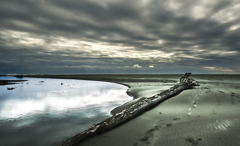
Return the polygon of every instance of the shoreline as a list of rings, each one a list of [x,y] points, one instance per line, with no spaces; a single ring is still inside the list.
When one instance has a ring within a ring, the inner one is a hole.
[[[24,82],[28,80],[0,80],[0,86],[8,85],[17,84],[19,83],[13,83],[16,82]]]
[[[173,146],[194,145],[240,145],[240,137],[238,133],[240,129],[240,105],[240,75],[192,75],[191,77],[200,83],[200,86],[192,90],[187,90],[169,99],[130,121],[121,125],[114,129],[93,137],[82,142],[80,146],[96,146],[109,145],[122,146],[123,144],[126,146],[135,146],[150,145],[152,146],[161,144]],[[109,76],[100,75],[96,76],[79,76],[75,75],[65,76],[61,75],[57,76],[52,75],[48,76],[30,76],[33,77],[75,79],[79,79],[103,81],[111,82],[121,84],[126,86],[126,83],[131,88],[138,88],[133,92],[138,93],[139,98],[143,95],[142,91],[150,91],[152,87],[156,89],[160,86],[157,82],[163,81],[161,82],[171,83],[176,82],[183,75],[156,75],[147,75],[145,79],[143,74],[136,77],[127,75],[118,77],[113,75]]]

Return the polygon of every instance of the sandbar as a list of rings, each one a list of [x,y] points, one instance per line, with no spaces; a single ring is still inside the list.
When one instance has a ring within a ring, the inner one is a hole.
[[[192,75],[191,77],[200,83],[200,85],[194,89],[186,90],[175,96],[161,103],[154,108],[127,122],[111,130],[83,141],[76,145],[87,146],[123,146],[141,146],[146,145],[153,146],[166,145],[170,146],[193,145],[216,145],[220,146],[231,145],[240,145],[240,89],[240,75]],[[162,91],[165,86],[170,86],[178,81],[182,75],[114,75],[94,75],[90,76],[86,75],[61,75],[57,76],[53,76],[50,78],[82,79],[104,81],[112,82],[127,85],[130,89],[126,92],[137,100],[154,94]]]

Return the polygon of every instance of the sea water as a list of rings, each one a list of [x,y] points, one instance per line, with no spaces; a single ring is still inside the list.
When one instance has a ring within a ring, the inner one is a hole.
[[[63,140],[85,130],[91,126],[111,116],[110,111],[114,108],[132,99],[126,93],[127,87],[117,84],[104,82],[79,80],[55,79],[31,78],[0,77],[0,80],[28,80],[23,82],[16,82],[16,84],[0,86],[0,145],[5,146],[27,145],[38,146],[55,146],[60,145]],[[9,88],[14,90],[8,90]]]

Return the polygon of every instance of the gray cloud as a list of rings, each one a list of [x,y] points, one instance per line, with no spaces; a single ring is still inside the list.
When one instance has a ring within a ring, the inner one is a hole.
[[[73,0],[69,1],[61,0],[48,0],[50,1],[39,0],[33,1],[29,0],[2,0],[0,3],[0,53],[1,59],[0,73],[103,73],[181,73],[187,71],[199,73],[209,73],[214,72],[214,68],[207,67],[215,67],[216,71],[222,73],[239,73],[240,69],[237,63],[239,62],[240,18],[238,11],[240,7],[240,1],[236,0],[208,1],[192,1],[186,0],[180,1],[160,0],[138,1],[134,0],[128,1],[123,0],[121,1],[105,0],[101,1],[89,0]],[[135,63],[142,67],[140,68],[134,68]],[[149,68],[152,64],[155,68]]]

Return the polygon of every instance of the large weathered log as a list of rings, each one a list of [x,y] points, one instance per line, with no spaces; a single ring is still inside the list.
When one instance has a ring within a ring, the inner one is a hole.
[[[188,76],[184,75],[186,76],[181,78],[179,83],[172,87],[170,89],[163,92],[154,96],[150,97],[136,103],[135,104],[119,113],[118,113],[107,119],[97,124],[92,125],[91,127],[83,132],[76,135],[63,141],[62,146],[72,146],[80,142],[85,139],[95,135],[95,134],[99,134],[111,129],[137,116],[151,108],[161,102],[177,94],[186,89],[190,89],[194,86],[199,86],[198,82],[197,82],[192,79],[188,79]],[[184,79],[184,80],[181,79],[185,78]]]

